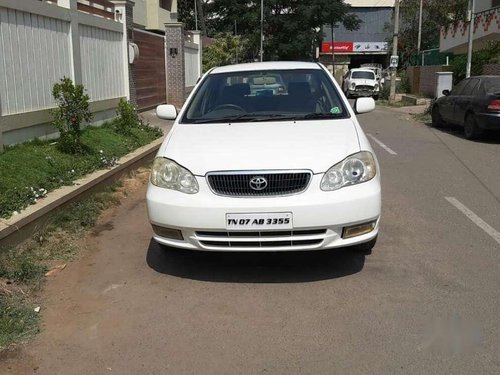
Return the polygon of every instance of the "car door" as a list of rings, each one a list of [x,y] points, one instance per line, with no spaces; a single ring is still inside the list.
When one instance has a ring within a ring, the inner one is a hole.
[[[445,122],[455,122],[453,113],[454,111],[455,102],[457,98],[460,94],[463,89],[468,83],[468,78],[460,82],[451,90],[450,94],[443,99],[439,106],[441,115]]]
[[[453,119],[452,120],[453,122],[463,126],[464,125],[465,117],[466,112],[471,108],[475,92],[479,83],[479,79],[475,78],[469,78],[467,84],[462,90],[459,95],[457,95],[454,101]]]

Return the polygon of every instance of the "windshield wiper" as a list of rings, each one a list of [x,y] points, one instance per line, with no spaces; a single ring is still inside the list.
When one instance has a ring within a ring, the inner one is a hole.
[[[293,116],[281,114],[263,114],[247,113],[247,114],[213,119],[205,119],[193,120],[192,124],[193,123],[197,124],[208,123],[221,123],[241,121],[255,122],[262,121],[267,121],[279,119],[280,120],[295,119],[297,116]]]
[[[345,117],[345,114],[341,113],[333,113],[326,112],[322,113],[311,113],[301,116],[295,118],[300,119],[317,119],[336,118],[340,118]]]

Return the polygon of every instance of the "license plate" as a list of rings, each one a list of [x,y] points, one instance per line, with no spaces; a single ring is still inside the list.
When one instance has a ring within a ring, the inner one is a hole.
[[[286,212],[284,213],[268,213],[234,214],[226,214],[226,228],[229,230],[248,230],[293,229],[292,212]]]

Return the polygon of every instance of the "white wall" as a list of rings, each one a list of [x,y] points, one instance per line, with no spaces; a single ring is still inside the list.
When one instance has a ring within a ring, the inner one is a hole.
[[[185,74],[185,87],[191,87],[195,85],[199,77],[199,56],[198,45],[191,43],[185,43],[184,50]]]
[[[95,27],[84,25],[80,25],[79,29],[80,37],[80,42],[82,74],[82,83],[86,89],[92,101],[96,101],[119,97],[124,95],[123,71],[124,67],[122,63],[122,34],[120,33]]]
[[[65,76],[77,83],[83,83],[91,98],[90,106],[97,120],[113,117],[119,98],[128,97],[128,62],[125,17],[121,17],[121,22],[77,11],[77,0],[58,1],[60,6],[46,2],[30,0],[0,0],[0,152],[3,145],[19,142],[35,137],[46,137],[54,135],[55,129],[49,125],[52,119],[49,109],[56,105],[52,97],[52,86]],[[124,5],[120,11],[124,13]]]
[[[70,23],[65,21],[11,9],[0,7],[0,106],[2,115],[34,111],[52,107],[54,104],[51,92],[53,84],[64,76],[72,77],[69,29]]]

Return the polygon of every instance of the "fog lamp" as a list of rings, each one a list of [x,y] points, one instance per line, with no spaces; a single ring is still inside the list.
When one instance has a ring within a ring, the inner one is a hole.
[[[370,232],[375,228],[376,224],[376,220],[369,222],[346,227],[343,228],[342,239],[346,239],[358,236],[369,233]]]
[[[178,240],[183,240],[183,236],[181,231],[176,229],[169,228],[155,225],[152,224],[152,227],[155,234],[161,237],[166,238]]]

